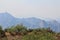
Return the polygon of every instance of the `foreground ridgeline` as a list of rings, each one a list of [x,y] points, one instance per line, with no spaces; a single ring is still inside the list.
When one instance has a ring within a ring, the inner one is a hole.
[[[27,29],[25,26],[21,25],[15,25],[17,26],[12,26],[8,28],[5,28],[4,31],[0,25],[0,40],[60,40],[60,33],[57,33],[53,31],[49,28],[41,28],[31,29]]]

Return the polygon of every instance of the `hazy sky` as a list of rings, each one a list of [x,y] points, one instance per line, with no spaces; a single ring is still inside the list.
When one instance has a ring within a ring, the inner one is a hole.
[[[13,15],[14,16],[19,18],[20,17],[33,17],[42,18],[40,17],[45,18],[50,18],[55,19],[56,18],[60,18],[60,0],[0,0],[0,12],[6,12],[6,11]]]

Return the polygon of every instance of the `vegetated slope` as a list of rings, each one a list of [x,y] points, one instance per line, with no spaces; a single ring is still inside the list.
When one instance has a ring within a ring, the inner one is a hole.
[[[7,28],[5,30],[2,30],[2,28],[0,27],[0,34],[2,33],[2,35],[0,35],[0,40],[5,40],[6,39],[6,40],[60,40],[60,33],[56,33],[51,30],[50,28],[36,28],[36,29],[28,29],[23,26],[23,25],[17,25],[13,27]],[[5,32],[5,33],[2,32]],[[4,35],[4,34],[6,34]],[[3,36],[2,36],[3,35]]]

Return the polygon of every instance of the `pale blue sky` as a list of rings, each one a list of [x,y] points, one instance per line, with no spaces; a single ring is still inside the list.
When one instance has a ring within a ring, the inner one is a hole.
[[[13,15],[14,16],[19,18],[20,17],[33,17],[42,18],[40,17],[47,18],[52,18],[53,19],[60,18],[60,0],[0,0],[0,12],[5,12],[6,11]]]

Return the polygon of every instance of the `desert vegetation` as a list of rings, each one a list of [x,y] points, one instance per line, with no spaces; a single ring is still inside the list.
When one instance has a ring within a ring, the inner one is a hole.
[[[0,40],[60,40],[60,33],[57,33],[53,31],[49,28],[39,28],[33,29],[29,29],[22,25],[15,25],[17,26],[12,26],[8,28],[2,29],[2,26],[0,26]]]

